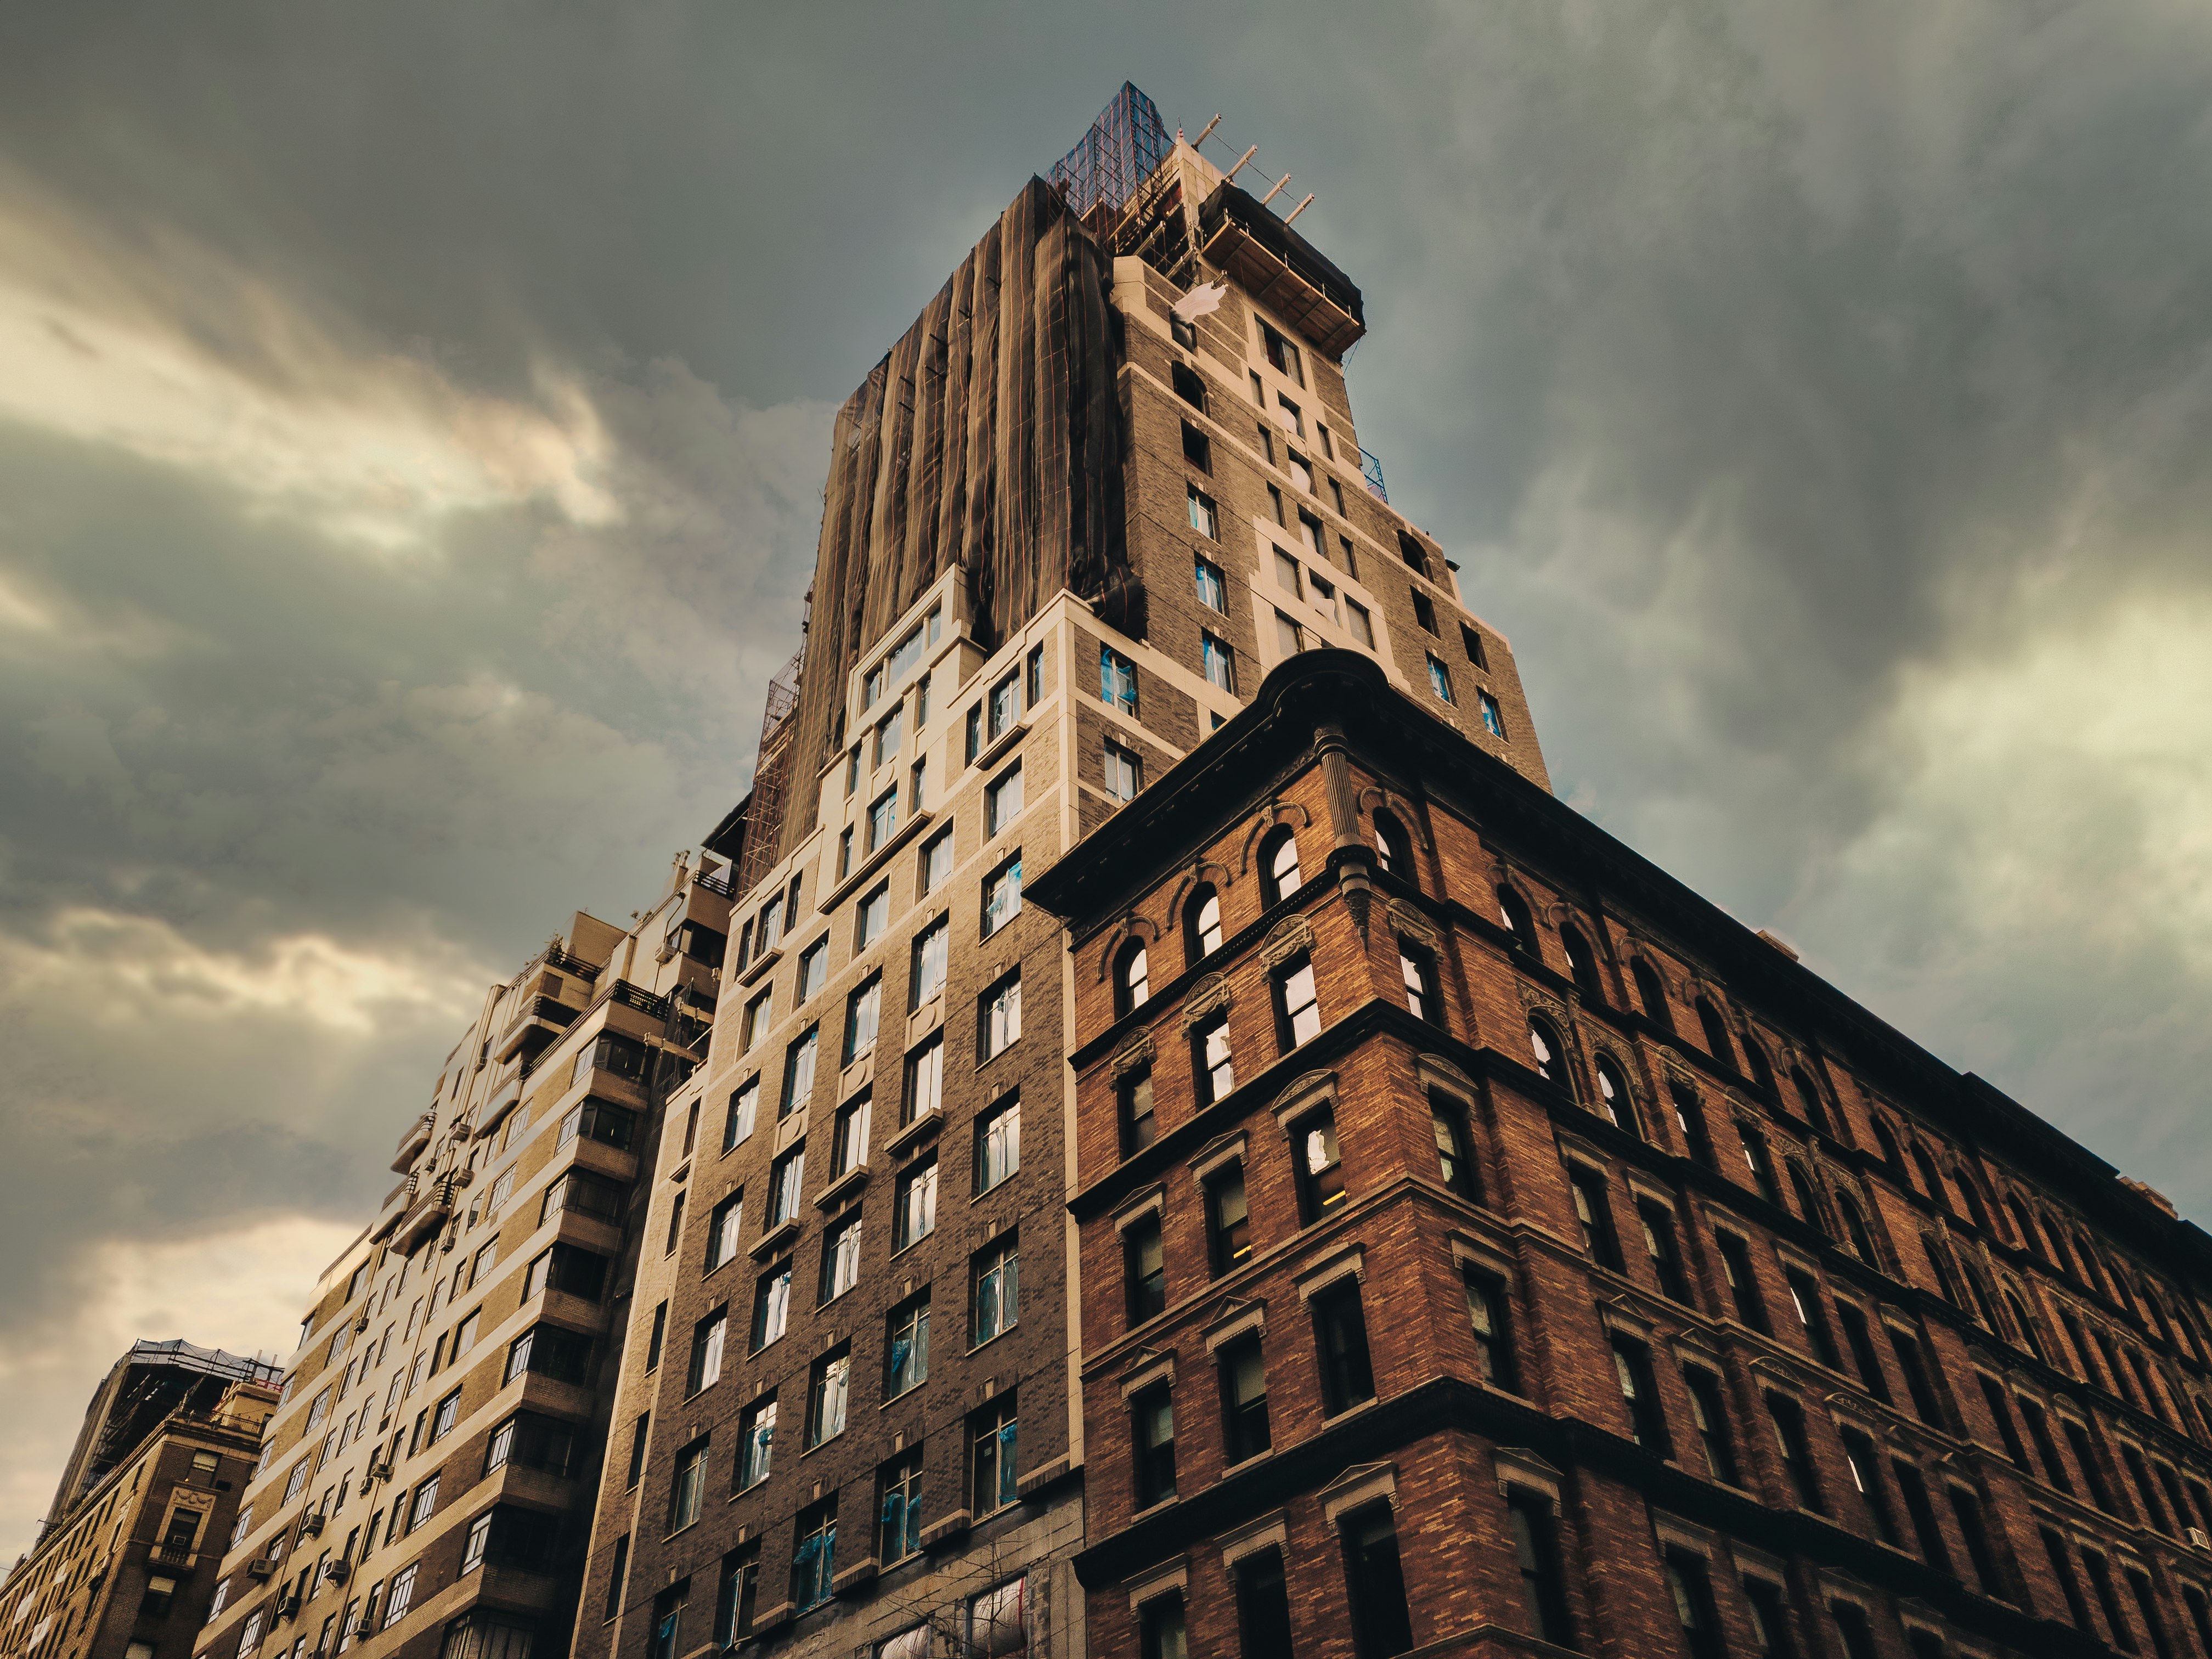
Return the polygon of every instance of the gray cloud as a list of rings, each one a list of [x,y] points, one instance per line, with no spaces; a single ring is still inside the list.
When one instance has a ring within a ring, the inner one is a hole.
[[[251,1346],[298,1293],[273,1274],[225,1302],[179,1291],[207,1261],[356,1225],[380,1191],[381,1157],[478,995],[577,903],[623,915],[744,787],[764,680],[790,651],[810,567],[829,415],[1029,172],[1048,165],[1125,73],[1194,130],[1209,116],[1320,199],[1300,223],[1364,286],[1375,329],[1352,365],[1363,431],[1401,506],[1455,550],[1471,604],[1513,636],[1561,793],[1748,921],[1791,932],[1820,969],[1954,1062],[1973,1066],[2202,1215],[2212,1207],[2201,1136],[2212,815],[2212,562],[2204,555],[2212,24],[2191,8],[1503,3],[1392,12],[884,8],[224,9],[16,9],[0,17],[0,1019],[19,1035],[1,1098],[0,1241],[41,1266],[0,1287],[0,1352],[38,1340],[69,1363],[0,1373],[15,1419],[46,1425],[0,1462],[0,1520],[19,1525],[122,1320],[173,1316],[194,1340]]]

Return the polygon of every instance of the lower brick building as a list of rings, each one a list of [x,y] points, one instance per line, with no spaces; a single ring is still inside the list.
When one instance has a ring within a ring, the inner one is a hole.
[[[257,1462],[263,1428],[276,1406],[282,1376],[275,1365],[179,1341],[141,1341],[118,1361],[96,1394],[37,1546],[0,1582],[0,1652],[10,1659],[184,1659],[216,1592],[218,1561]]]
[[[1071,927],[1087,1522],[1089,1650],[1097,1656],[1580,1653],[1886,1656],[2192,1653],[2212,1648],[2212,1431],[2204,1234],[1977,1077],[1955,1073],[1801,966],[1785,944],[1742,927],[1413,702],[1358,653],[1312,651],[1276,669],[1252,705],[1030,885]]]

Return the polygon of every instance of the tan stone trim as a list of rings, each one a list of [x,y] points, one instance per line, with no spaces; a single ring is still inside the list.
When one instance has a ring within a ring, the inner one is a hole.
[[[1224,1569],[1268,1547],[1275,1547],[1288,1558],[1286,1513],[1280,1509],[1254,1519],[1216,1539]]]
[[[1395,1508],[1396,1472],[1395,1463],[1379,1462],[1349,1468],[1318,1492],[1325,1521],[1333,1528],[1342,1515],[1383,1499]]]
[[[1145,1604],[1167,1594],[1184,1592],[1188,1587],[1188,1571],[1186,1559],[1179,1556],[1124,1581],[1132,1612],[1136,1612]]]
[[[1278,1096],[1269,1109],[1279,1125],[1287,1132],[1296,1120],[1322,1103],[1334,1104],[1337,1096],[1338,1077],[1334,1071],[1308,1073],[1293,1080]]]
[[[1212,1322],[1202,1328],[1202,1334],[1208,1354],[1212,1355],[1229,1342],[1250,1333],[1264,1333],[1266,1310],[1265,1302],[1231,1299]]]
[[[1296,1276],[1294,1280],[1303,1304],[1345,1277],[1364,1278],[1364,1253],[1358,1245],[1352,1245],[1345,1248]]]
[[[1194,1179],[1201,1183],[1229,1163],[1246,1161],[1248,1154],[1248,1140],[1245,1132],[1239,1130],[1219,1137],[1206,1144],[1190,1161],[1188,1166]]]
[[[1551,1504],[1554,1519],[1560,1514],[1562,1479],[1560,1471],[1527,1448],[1499,1447],[1492,1451],[1492,1467],[1500,1496],[1509,1496],[1510,1488],[1517,1486],[1546,1498]]]

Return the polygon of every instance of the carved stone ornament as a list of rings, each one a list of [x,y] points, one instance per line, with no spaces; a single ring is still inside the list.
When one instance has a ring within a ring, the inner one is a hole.
[[[1181,1011],[1181,1023],[1186,1031],[1212,1014],[1228,1008],[1231,1005],[1231,992],[1226,979],[1222,974],[1215,973],[1203,976],[1194,983],[1186,995]]]
[[[1304,914],[1296,914],[1285,917],[1271,930],[1259,948],[1263,963],[1272,968],[1300,953],[1310,951],[1315,941],[1310,922]]]
[[[1115,1053],[1110,1063],[1111,1074],[1116,1079],[1152,1064],[1155,1057],[1155,1047],[1149,1031],[1139,1034]]]
[[[1394,899],[1388,902],[1388,910],[1393,927],[1401,934],[1433,950],[1437,945],[1439,936],[1434,925],[1425,915],[1412,907]]]

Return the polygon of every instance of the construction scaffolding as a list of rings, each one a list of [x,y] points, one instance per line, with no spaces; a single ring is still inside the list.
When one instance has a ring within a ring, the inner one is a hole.
[[[747,893],[775,862],[793,754],[792,717],[798,708],[806,650],[804,644],[769,682],[762,726],[744,844],[732,885],[733,894]]]
[[[1110,227],[1122,209],[1171,153],[1174,142],[1152,100],[1127,81],[1072,150],[1049,171],[1048,180],[1094,235],[1099,234],[1099,221]]]

